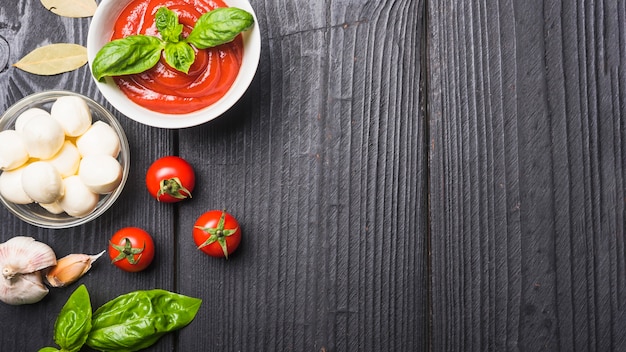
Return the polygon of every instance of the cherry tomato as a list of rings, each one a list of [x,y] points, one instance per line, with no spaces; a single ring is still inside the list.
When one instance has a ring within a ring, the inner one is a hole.
[[[131,272],[137,272],[145,269],[150,265],[154,257],[155,249],[153,240],[149,233],[140,228],[134,227],[125,227],[116,232],[109,241],[109,256],[113,264],[124,271]]]
[[[206,212],[200,216],[194,224],[193,233],[193,239],[198,248],[208,255],[215,257],[227,257],[236,250],[240,243],[241,239],[241,229],[236,219],[230,214],[225,211],[219,210],[212,210]]]
[[[147,170],[145,179],[147,188],[150,194],[156,199],[161,202],[170,203],[178,202],[191,197],[195,184],[195,174],[193,168],[187,161],[180,157],[176,156],[166,156],[155,160]]]

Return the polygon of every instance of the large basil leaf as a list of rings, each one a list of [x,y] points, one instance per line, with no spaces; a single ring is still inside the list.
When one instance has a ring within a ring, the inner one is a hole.
[[[174,11],[170,10],[166,7],[160,7],[157,11],[155,18],[155,24],[164,41],[174,43],[178,43],[183,30],[183,25],[179,23],[178,16]]]
[[[239,33],[248,29],[253,25],[254,19],[252,15],[244,10],[232,7],[226,8],[217,8],[202,15],[198,20],[189,36],[187,37],[187,41],[199,49],[203,49],[220,45],[232,41]]]
[[[95,78],[99,80],[106,76],[115,76],[140,73],[152,67],[159,61],[165,42],[156,37],[143,35],[135,35],[111,41],[101,48],[94,59],[92,66],[92,72]]]
[[[86,342],[89,347],[102,351],[135,351],[149,347],[157,341],[165,333],[177,330],[189,324],[194,319],[202,300],[158,289],[153,290],[137,291],[122,295],[106,303],[94,312],[92,320],[92,328]]]
[[[54,326],[54,341],[63,349],[61,350],[70,352],[79,351],[85,342],[91,327],[92,310],[89,293],[84,285],[80,285],[70,296],[60,312]]]
[[[195,60],[195,53],[192,47],[188,44],[184,42],[178,42],[176,43],[167,43],[165,47],[165,59],[168,64],[178,70],[187,74],[191,66]]]

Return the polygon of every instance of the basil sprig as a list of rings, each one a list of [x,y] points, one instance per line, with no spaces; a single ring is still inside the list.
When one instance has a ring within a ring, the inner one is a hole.
[[[161,56],[161,51],[165,48],[165,43],[156,37],[143,35],[133,35],[121,39],[112,41],[108,43],[99,51],[94,60],[92,67],[92,71],[95,77],[99,80],[105,76],[124,75],[138,73],[142,72],[154,66],[159,60]]]
[[[93,317],[93,325],[86,342],[89,347],[102,351],[136,351],[152,345],[164,334],[182,328],[190,323],[194,318],[201,304],[200,299],[185,296],[158,289],[144,291],[135,291],[118,297],[106,303],[95,311]]]
[[[111,41],[104,45],[96,55],[92,64],[92,73],[97,80],[101,80],[107,76],[117,76],[140,73],[152,68],[159,60],[163,51],[166,63],[181,72],[187,73],[195,60],[195,52],[192,45],[198,49],[204,49],[227,43],[233,40],[238,34],[251,28],[254,23],[253,15],[244,10],[232,7],[224,8],[217,8],[202,15],[198,20],[187,38],[182,37],[183,25],[179,23],[177,14],[166,7],[160,7],[155,14],[155,24],[161,37],[142,35],[134,35]]]
[[[85,286],[81,285],[74,291],[65,304],[58,316],[54,326],[54,341],[61,347],[61,351],[66,352],[74,352],[79,351],[86,341],[88,334],[91,328],[92,309],[89,294]],[[46,352],[59,351],[58,349],[51,347],[45,347],[38,352]]]
[[[54,340],[61,348],[60,350],[53,347],[44,347],[38,352],[77,352],[85,344],[93,349],[101,351],[136,351],[149,347],[165,334],[182,328],[189,324],[195,317],[202,302],[200,299],[186,296],[159,289],[131,292],[120,296],[104,304],[93,313],[88,292],[85,286],[81,285],[70,297],[61,311],[54,326]]]
[[[166,7],[162,7],[157,10],[155,17],[155,25],[157,29],[161,35],[164,41],[168,42],[175,43],[179,42],[181,35],[183,31],[183,25],[179,23],[177,14]]]
[[[241,32],[251,27],[254,21],[252,15],[243,10],[235,8],[217,8],[201,16],[196,23],[192,31],[188,36],[187,41],[199,49],[204,49],[217,46],[231,41]]]

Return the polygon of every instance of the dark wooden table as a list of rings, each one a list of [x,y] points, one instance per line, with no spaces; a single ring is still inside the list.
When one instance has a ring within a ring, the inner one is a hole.
[[[626,351],[626,244],[625,240],[626,130],[626,4],[622,1],[431,1],[407,0],[252,1],[262,32],[262,59],[256,78],[242,100],[219,119],[189,129],[167,130],[143,126],[116,112],[130,140],[132,160],[129,182],[116,205],[91,224],[65,230],[45,230],[21,222],[0,208],[0,240],[27,234],[51,245],[58,254],[100,252],[113,232],[124,226],[142,226],[156,237],[158,256],[147,272],[126,274],[103,260],[71,288],[55,289],[41,302],[27,306],[0,305],[1,351],[33,351],[52,343],[53,322],[74,287],[84,282],[95,306],[135,289],[163,288],[204,299],[196,320],[179,332],[165,336],[149,351]],[[35,47],[59,41],[85,44],[90,19],[65,19],[48,12],[36,0],[0,4],[0,106],[3,110],[27,94],[55,88],[81,92],[111,108],[97,91],[87,67],[54,77],[31,76],[10,66]],[[168,153],[184,156],[196,167],[199,184],[192,200],[175,205],[159,204],[149,197],[142,182],[145,171],[153,160]],[[204,210],[226,208],[240,220],[245,235],[241,248],[228,261],[209,258],[196,250],[191,239],[191,224]]]

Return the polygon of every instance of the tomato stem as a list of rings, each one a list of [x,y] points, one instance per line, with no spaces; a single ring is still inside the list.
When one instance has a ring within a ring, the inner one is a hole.
[[[215,242],[219,243],[223,251],[225,258],[228,259],[228,248],[226,240],[226,237],[233,235],[237,231],[237,227],[233,229],[225,229],[225,217],[226,213],[224,210],[221,215],[217,225],[215,228],[207,227],[195,226],[195,228],[199,229],[204,232],[208,233],[210,235],[205,242],[198,246],[198,249],[202,248]]]
[[[125,242],[123,246],[115,244],[109,241],[110,245],[119,252],[118,256],[112,260],[112,263],[125,259],[131,264],[135,265],[139,262],[142,256],[142,252],[144,251],[145,247],[145,242],[142,248],[133,248],[131,242],[128,238],[124,238]],[[139,255],[135,260],[135,255],[139,254]]]
[[[157,194],[157,201],[163,195],[165,194],[177,199],[181,199],[192,198],[191,192],[186,188],[182,184],[182,183],[178,177],[174,177],[170,179],[164,179],[160,181],[160,188]]]

